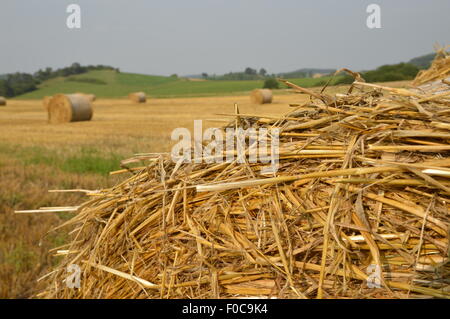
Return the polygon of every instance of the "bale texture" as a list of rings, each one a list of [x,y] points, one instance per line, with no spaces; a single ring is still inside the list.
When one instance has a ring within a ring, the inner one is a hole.
[[[134,92],[129,94],[129,99],[136,103],[145,103],[146,101],[146,94],[143,92]]]
[[[251,92],[251,99],[252,103],[259,104],[273,103],[272,102],[272,91],[269,89],[256,89]]]
[[[5,98],[0,96],[0,106],[6,106],[7,103]]]
[[[91,104],[89,100],[86,96],[78,94],[65,95],[63,94],[56,95],[50,100],[48,108],[49,116],[49,122],[54,124],[55,123],[60,123],[80,121],[88,121],[92,119],[93,114],[93,110]]]

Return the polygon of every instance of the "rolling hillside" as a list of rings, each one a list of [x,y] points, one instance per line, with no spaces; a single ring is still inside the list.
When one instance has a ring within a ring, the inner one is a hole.
[[[244,94],[256,88],[262,88],[263,84],[263,80],[245,81],[220,81],[216,80],[206,81],[193,81],[183,78],[156,76],[127,73],[120,73],[110,70],[102,70],[98,71],[92,71],[85,73],[68,77],[62,77],[51,79],[40,84],[38,90],[33,91],[16,97],[16,99],[38,99],[60,93],[72,93],[76,92],[91,93],[96,95],[101,98],[115,98],[126,97],[130,92],[141,91],[146,93],[150,96],[159,98],[170,97],[208,96],[223,95],[229,95]],[[323,85],[328,78],[324,77],[317,79],[305,78],[293,79],[289,80],[301,86],[308,87]]]

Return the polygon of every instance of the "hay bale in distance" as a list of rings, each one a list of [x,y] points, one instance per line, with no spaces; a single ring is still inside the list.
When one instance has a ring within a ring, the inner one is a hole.
[[[146,94],[143,92],[133,92],[135,93],[130,93],[128,97],[129,97],[129,99],[136,103],[145,103],[146,101]]]
[[[66,95],[62,94],[58,94],[53,97],[50,101],[48,108],[49,116],[49,122],[53,124],[58,123],[81,121],[88,121],[92,119],[93,114],[93,110],[91,104],[89,100],[85,95],[77,94]]]
[[[0,96],[0,106],[6,106],[6,99],[5,98]]]
[[[269,89],[256,89],[251,92],[251,99],[252,103],[258,104],[262,104],[271,103],[272,101],[272,91]]]

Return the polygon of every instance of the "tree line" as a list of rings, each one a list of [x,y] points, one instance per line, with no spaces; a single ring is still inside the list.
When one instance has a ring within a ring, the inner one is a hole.
[[[120,73],[119,69],[104,65],[94,65],[82,66],[78,63],[74,62],[71,66],[57,69],[55,70],[49,67],[39,70],[33,74],[18,72],[4,75],[0,80],[0,96],[8,97],[12,97],[20,95],[37,89],[37,86],[44,81],[58,77],[65,77],[85,73],[94,70],[114,70]]]
[[[368,82],[382,82],[391,81],[410,80],[414,78],[420,69],[417,65],[410,63],[399,63],[397,64],[381,66],[374,70],[360,72],[363,78]],[[269,74],[263,67],[259,71],[248,66],[243,72],[230,72],[223,75],[209,75],[205,72],[201,74],[203,79],[208,80],[265,80],[275,86],[273,79],[277,77],[286,78],[297,78],[311,77],[311,73],[301,72],[295,72],[280,74]],[[353,82],[353,78],[348,75],[340,75],[333,84],[348,84]],[[332,75],[333,71],[328,74],[323,75]]]
[[[208,80],[226,80],[230,81],[243,80],[259,80],[269,78],[273,78],[277,75],[273,74],[268,74],[267,69],[261,68],[258,70],[250,67],[246,67],[243,72],[231,72],[221,75],[210,75],[204,71],[201,75],[203,79]]]

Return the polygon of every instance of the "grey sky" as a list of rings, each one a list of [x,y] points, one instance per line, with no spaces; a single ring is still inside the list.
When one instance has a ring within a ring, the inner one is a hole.
[[[271,74],[306,67],[331,68],[348,67],[355,70],[368,69],[384,64],[405,61],[417,56],[431,52],[434,43],[450,44],[450,1],[446,0],[347,0],[343,1],[333,0],[160,0],[0,0],[0,74],[20,71],[29,73],[48,66],[55,68],[66,66],[74,62],[84,64],[105,64],[115,66],[126,72],[168,75],[175,73],[181,75],[205,72],[218,74],[241,70],[248,66],[255,68],[265,67]],[[71,30],[66,27],[66,7],[73,2],[81,6],[82,28],[78,30]],[[366,8],[371,2],[381,5],[381,29],[367,29],[366,24]]]

